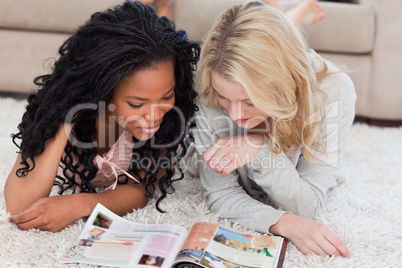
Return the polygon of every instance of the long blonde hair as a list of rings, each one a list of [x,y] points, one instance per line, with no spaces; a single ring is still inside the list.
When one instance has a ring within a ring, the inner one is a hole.
[[[201,58],[197,75],[196,90],[200,93],[208,96],[210,106],[217,105],[216,97],[211,83],[211,72],[219,73],[228,80],[239,83],[243,86],[250,99],[256,108],[269,116],[268,120],[270,131],[264,134],[268,136],[270,149],[275,153],[283,152],[289,154],[294,153],[303,143],[303,155],[311,162],[315,162],[310,149],[315,149],[323,148],[318,120],[310,118],[318,115],[313,94],[317,90],[317,82],[327,75],[328,69],[322,59],[309,49],[301,32],[285,17],[274,8],[261,2],[247,2],[229,7],[215,22],[212,28],[203,41],[201,52]],[[320,58],[322,69],[315,71],[312,65],[311,57],[316,57]]]

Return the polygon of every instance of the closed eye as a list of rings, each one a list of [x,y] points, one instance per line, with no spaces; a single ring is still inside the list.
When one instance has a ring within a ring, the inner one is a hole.
[[[171,95],[163,97],[162,100],[169,100],[173,98],[174,97],[174,93],[171,94]]]
[[[255,106],[251,103],[244,103],[249,107],[253,107]]]
[[[144,105],[142,104],[137,105],[129,102],[128,102],[127,103],[128,105],[133,108],[140,108]]]
[[[215,93],[218,98],[224,99],[226,98],[221,95],[215,90]]]

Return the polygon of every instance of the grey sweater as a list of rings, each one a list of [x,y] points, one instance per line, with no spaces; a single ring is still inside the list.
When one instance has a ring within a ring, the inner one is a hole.
[[[226,177],[212,171],[205,163],[200,154],[216,142],[219,138],[246,134],[247,130],[239,128],[227,115],[221,108],[207,108],[205,104],[206,100],[204,96],[199,96],[197,101],[200,109],[196,114],[196,120],[197,128],[193,130],[198,168],[202,185],[206,190],[205,194],[212,211],[223,217],[259,232],[268,232],[270,226],[276,223],[286,211],[309,219],[315,217],[321,210],[328,189],[336,185],[337,181],[341,176],[339,172],[339,158],[346,141],[350,127],[354,118],[354,108],[356,96],[353,84],[348,76],[327,62],[330,71],[338,71],[334,74],[329,76],[319,84],[319,88],[328,95],[327,99],[322,98],[322,94],[315,93],[316,106],[321,109],[320,127],[323,134],[323,143],[327,150],[326,155],[322,152],[315,152],[316,157],[319,161],[315,164],[308,162],[302,154],[294,156],[288,156],[283,153],[275,154],[271,152],[267,143],[263,146],[251,163],[234,171]]]

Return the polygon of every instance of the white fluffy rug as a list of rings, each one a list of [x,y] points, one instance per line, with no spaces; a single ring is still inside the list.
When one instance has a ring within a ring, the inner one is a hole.
[[[347,149],[344,155],[345,162],[343,168],[347,179],[343,184],[329,192],[327,203],[327,210],[318,220],[330,227],[340,236],[352,253],[351,259],[340,257],[323,257],[311,255],[303,256],[292,244],[288,244],[284,267],[402,267],[402,128],[376,128],[361,124],[353,125]],[[6,215],[3,190],[4,183],[14,161],[16,148],[11,142],[10,133],[15,131],[24,109],[25,102],[7,98],[0,98],[0,142],[1,146],[0,167],[0,267],[64,267],[56,262],[57,258],[79,233],[84,223],[82,219],[57,234],[34,230],[28,231],[21,231],[6,221]],[[163,202],[163,208],[168,212],[164,214],[157,212],[153,202],[143,209],[134,212],[126,216],[129,220],[152,223],[172,223],[181,225],[187,228],[196,221],[210,221],[235,230],[251,232],[240,225],[227,222],[209,211],[202,196],[202,189],[197,178],[188,177],[176,185],[177,191]]]

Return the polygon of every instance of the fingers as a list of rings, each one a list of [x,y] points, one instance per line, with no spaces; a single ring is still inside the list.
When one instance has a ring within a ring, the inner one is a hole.
[[[38,217],[38,214],[36,210],[34,209],[29,208],[17,215],[13,215],[8,218],[9,222],[17,224],[21,224],[32,220]]]
[[[12,223],[16,224],[20,229],[25,230],[26,230],[37,227],[40,223],[39,218],[40,214],[37,209],[33,208],[28,208],[28,209],[17,215],[10,216],[8,219],[9,222]]]
[[[230,166],[231,160],[227,157],[223,155],[224,156],[217,156],[212,159],[212,161],[210,161],[210,166],[214,171],[218,173],[222,173],[225,168],[226,170],[226,167]]]
[[[218,139],[212,146],[202,153],[204,160],[208,165],[211,169],[225,177],[235,170],[241,166],[248,164],[251,157],[249,155],[249,143],[245,141],[250,138],[247,136],[238,136],[234,138],[232,137],[227,137]],[[238,161],[242,159],[242,161]],[[247,159],[247,161],[243,160]]]
[[[313,220],[285,213],[277,224],[281,224],[287,226],[287,233],[286,235],[299,250],[304,254],[310,254],[312,253],[324,256],[339,256],[350,257],[350,253],[344,244],[329,228],[322,224]]]
[[[349,251],[341,240],[329,229],[325,227],[326,228],[323,227],[322,233],[322,237],[318,243],[317,244],[325,255],[334,256],[339,256],[341,255],[345,257],[350,257],[350,253]],[[321,251],[317,251],[316,253],[322,255]]]
[[[62,229],[77,219],[74,215],[73,211],[67,209],[69,204],[68,200],[71,200],[72,194],[67,196],[55,196],[44,198],[38,200],[20,214],[11,216],[8,219],[9,222],[17,225],[20,229],[25,230],[31,229],[33,228],[52,232],[56,232]]]
[[[328,254],[329,255],[333,255],[337,256],[341,255],[348,258],[350,257],[350,252],[345,245],[336,235],[331,232],[331,234],[325,237],[328,242],[332,247],[324,248],[324,249]]]
[[[324,238],[323,237],[323,242],[316,246],[320,249],[317,251],[315,251],[315,253],[323,256],[328,256],[326,255],[333,256],[339,256],[341,255],[337,248],[332,245],[329,241]]]
[[[344,244],[342,242],[342,245],[336,246],[339,251],[343,257],[350,258],[351,253],[350,252]]]
[[[221,152],[214,155],[210,158],[206,158],[203,153],[203,157],[205,161],[211,169],[217,173],[219,173],[223,176],[227,176],[229,174],[235,169],[233,161],[223,153]]]
[[[22,230],[28,230],[34,228],[40,229],[43,230],[40,226],[41,226],[45,225],[41,222],[40,218],[34,218],[32,220],[20,223],[14,223]]]
[[[228,176],[231,173],[236,169],[238,168],[236,167],[234,162],[233,161],[231,162],[222,169],[221,174],[224,177]]]
[[[221,174],[224,178],[237,168],[236,163],[236,159],[231,152],[219,151],[217,151],[214,156],[209,156],[208,158],[203,155],[203,157],[208,166],[215,172]]]
[[[350,255],[349,251],[347,249],[343,244],[344,243],[340,242],[343,246],[346,251],[342,252],[341,250],[342,246],[339,245],[337,246],[334,245],[324,237],[323,237],[319,240],[321,241],[316,241],[312,240],[308,243],[302,248],[299,250],[304,254],[311,254],[311,253],[323,256],[339,256],[341,255],[345,257],[349,257]]]
[[[219,173],[224,177],[228,176],[229,174],[237,168],[235,165],[235,164],[234,160],[227,157],[223,157],[225,158],[222,158],[218,165],[215,167],[215,171],[218,173]]]
[[[45,201],[47,199],[40,199],[34,203],[25,210],[19,214],[17,215],[13,215],[8,218],[8,222],[16,224],[21,230],[27,230],[33,228],[37,228],[43,230],[45,229],[41,228],[41,226],[43,226],[47,225],[46,218],[47,217],[43,217],[44,211],[44,210],[43,206],[41,206]]]
[[[323,256],[327,256],[328,255],[318,244],[312,243],[311,244],[311,245],[305,247],[305,248],[299,250],[304,254],[306,255],[309,254],[315,254]]]
[[[229,155],[226,154],[231,153],[231,150],[225,150],[226,148],[230,148],[231,146],[230,142],[226,140],[222,139],[217,141],[216,143],[204,152],[202,154],[204,160],[213,171],[219,173],[223,176],[226,176],[235,169],[232,167],[234,166],[233,161]]]
[[[203,153],[203,157],[206,162],[209,162],[215,155],[218,151],[220,151],[225,148],[230,147],[229,141],[228,141],[224,139],[219,139],[218,141],[205,151]]]
[[[261,148],[264,142],[264,137],[259,134],[248,134],[250,135],[245,135],[233,137],[226,137],[218,139],[212,146],[202,153],[205,163],[214,171],[221,174],[223,176],[227,176],[236,169],[242,166],[249,164]]]

